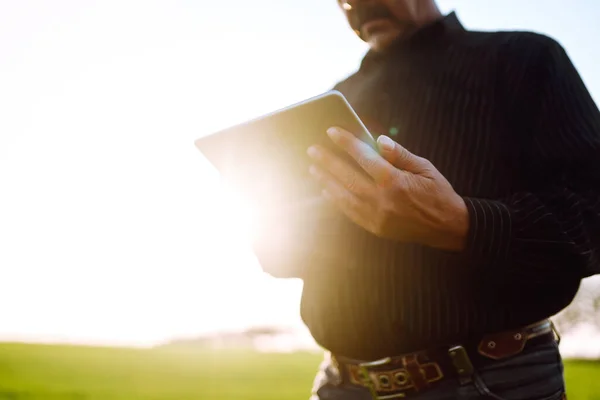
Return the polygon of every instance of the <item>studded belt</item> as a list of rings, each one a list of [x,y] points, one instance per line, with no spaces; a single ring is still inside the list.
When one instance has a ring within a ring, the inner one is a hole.
[[[558,333],[549,319],[522,328],[484,336],[480,341],[473,345],[458,345],[423,351],[366,362],[347,358],[342,356],[332,355],[332,361],[338,368],[344,381],[368,388],[375,400],[383,400],[403,398],[426,390],[444,379],[457,378],[462,381],[469,381],[475,369],[480,368],[495,361],[514,356],[522,352],[527,346],[560,340]]]

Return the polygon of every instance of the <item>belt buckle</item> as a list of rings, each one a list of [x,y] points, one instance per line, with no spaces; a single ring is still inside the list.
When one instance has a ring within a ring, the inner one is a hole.
[[[361,373],[364,385],[369,389],[371,396],[373,400],[386,400],[400,398],[405,398],[405,393],[400,393],[392,395],[379,396],[377,392],[375,384],[371,378],[369,372],[369,368],[376,367],[388,364],[392,361],[391,357],[385,358],[369,362],[358,363],[358,366]]]

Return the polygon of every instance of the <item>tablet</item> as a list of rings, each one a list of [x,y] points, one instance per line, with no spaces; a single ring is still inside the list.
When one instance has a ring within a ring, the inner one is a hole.
[[[377,149],[375,140],[343,95],[338,91],[333,90],[249,121],[197,139],[194,144],[206,158],[218,171],[224,181],[233,188],[255,207],[276,209],[292,207],[301,204],[310,204],[320,197],[321,188],[307,172],[312,160],[305,153],[311,145],[317,144],[331,149],[351,161],[350,157],[339,150],[327,135],[326,130],[333,126],[344,128],[373,147]]]

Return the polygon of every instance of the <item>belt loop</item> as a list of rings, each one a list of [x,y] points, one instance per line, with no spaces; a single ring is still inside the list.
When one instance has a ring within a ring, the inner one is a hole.
[[[558,330],[555,325],[555,324],[553,320],[549,320],[551,325],[551,328],[554,334],[557,345],[559,345],[561,341],[561,336]]]
[[[417,359],[417,355],[412,354],[407,356],[402,357],[402,362],[404,367],[408,373],[416,390],[419,391],[430,386],[425,376],[423,369],[419,364]]]

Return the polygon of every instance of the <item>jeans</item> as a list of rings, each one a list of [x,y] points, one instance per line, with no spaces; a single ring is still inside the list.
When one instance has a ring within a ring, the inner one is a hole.
[[[448,400],[452,399],[467,400],[483,399],[510,400],[557,400],[566,398],[562,359],[556,343],[547,343],[533,346],[529,346],[520,354],[504,360],[498,360],[476,371],[471,382],[463,385],[459,383],[458,379],[449,378],[433,383],[430,388],[417,394],[407,396],[406,399],[419,400]],[[346,382],[342,382],[338,371],[330,361],[330,357],[327,353],[315,379],[310,400],[373,400],[369,390]]]

